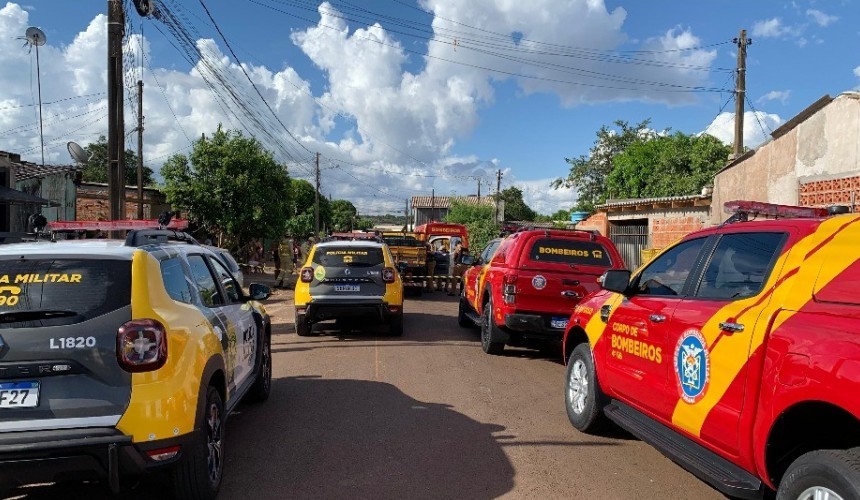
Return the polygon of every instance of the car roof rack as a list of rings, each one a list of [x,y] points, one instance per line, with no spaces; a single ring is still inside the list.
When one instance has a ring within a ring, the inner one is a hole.
[[[200,244],[194,237],[187,233],[180,231],[165,229],[141,229],[130,231],[126,237],[125,246],[136,247],[153,244],[162,244],[174,241],[196,245]]]

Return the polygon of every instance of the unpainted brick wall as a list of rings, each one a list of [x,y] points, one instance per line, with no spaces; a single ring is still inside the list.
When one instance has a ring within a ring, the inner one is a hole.
[[[652,218],[650,231],[651,235],[651,248],[662,249],[689,233],[701,229],[705,228],[705,222],[701,217],[691,216],[684,216],[682,217],[672,217]]]
[[[608,218],[606,212],[598,212],[593,214],[586,219],[576,224],[576,229],[591,230],[597,230],[602,235],[606,236],[608,233]]]
[[[855,206],[858,205],[858,199],[860,199],[860,176],[854,176],[837,179],[814,181],[801,184],[800,188],[799,197],[800,205],[804,206],[823,207],[834,205],[842,205],[851,206],[853,201]],[[852,200],[852,192],[854,195],[854,200]]]

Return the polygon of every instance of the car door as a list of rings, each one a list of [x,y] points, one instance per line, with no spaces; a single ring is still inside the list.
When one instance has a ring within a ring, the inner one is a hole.
[[[689,296],[680,301],[676,309],[667,341],[672,369],[667,373],[673,406],[672,421],[677,426],[730,454],[738,452],[738,427],[743,404],[751,342],[755,324],[771,297],[764,289],[788,236],[786,232],[739,231],[719,235],[698,279]]]
[[[223,294],[211,269],[204,255],[200,254],[189,254],[187,258],[191,280],[198,292],[199,307],[210,323],[215,334],[221,342],[226,370],[226,380],[229,393],[233,393],[237,386],[236,378],[238,353],[237,348],[237,326],[231,319],[224,308],[226,305]]]
[[[244,299],[241,287],[233,275],[221,261],[217,258],[206,256],[206,259],[212,267],[223,294],[224,300],[220,308],[231,324],[235,325],[236,333],[236,341],[234,375],[235,383],[239,388],[251,376],[254,370],[257,356],[257,345],[259,334],[259,329],[251,308]]]
[[[489,268],[490,261],[501,243],[502,239],[495,239],[490,241],[482,251],[479,257],[479,264],[466,272],[473,273],[469,278],[469,281],[464,283],[467,302],[477,311],[480,311],[479,307],[486,273]]]
[[[700,259],[700,255],[708,240],[706,236],[682,242],[662,254],[646,266],[632,279],[629,293],[610,314],[606,330],[610,337],[611,348],[607,352],[608,357],[605,362],[607,386],[629,403],[650,414],[665,421],[670,419],[675,400],[670,400],[667,388],[667,375],[671,361],[668,342],[671,320],[677,306],[687,291],[689,279]]]

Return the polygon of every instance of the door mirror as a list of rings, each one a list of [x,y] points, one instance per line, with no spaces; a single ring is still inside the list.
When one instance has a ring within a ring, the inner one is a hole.
[[[271,295],[272,291],[268,286],[260,284],[254,283],[249,285],[249,293],[250,299],[259,301],[267,299]]]
[[[624,294],[628,292],[631,275],[630,270],[608,270],[598,279],[603,289],[614,292]]]
[[[461,257],[461,262],[462,264],[467,266],[471,266],[476,265],[477,261],[475,257],[471,255],[465,255]]]

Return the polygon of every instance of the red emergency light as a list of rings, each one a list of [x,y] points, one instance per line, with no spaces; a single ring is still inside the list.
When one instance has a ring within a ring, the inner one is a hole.
[[[54,221],[48,223],[47,228],[50,231],[77,230],[97,230],[112,231],[125,230],[148,229],[158,229],[161,227],[157,219],[147,220],[130,219],[128,220],[100,221]],[[183,230],[187,228],[189,224],[188,219],[172,219],[165,229],[178,230]]]
[[[752,201],[737,200],[724,203],[724,208],[725,212],[734,214],[743,213],[753,216],[764,216],[776,218],[821,218],[829,216],[827,208],[806,207],[775,204]]]

